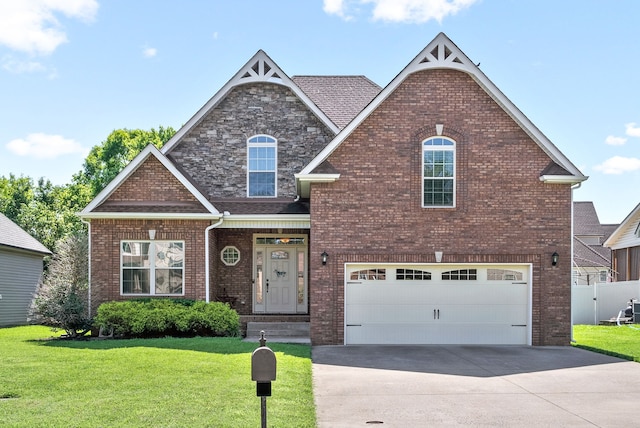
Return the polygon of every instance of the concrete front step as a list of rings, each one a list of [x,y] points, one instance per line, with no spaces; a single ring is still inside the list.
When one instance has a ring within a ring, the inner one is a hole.
[[[261,331],[264,331],[267,342],[296,343],[310,343],[310,326],[308,322],[247,322],[246,341],[256,342],[260,339]]]

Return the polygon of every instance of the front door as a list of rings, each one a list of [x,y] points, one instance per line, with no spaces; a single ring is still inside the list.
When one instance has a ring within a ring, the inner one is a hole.
[[[293,246],[279,245],[277,246],[256,246],[254,253],[254,267],[255,271],[254,284],[254,312],[271,313],[293,313],[306,311],[306,286],[304,266],[306,253],[304,249]]]

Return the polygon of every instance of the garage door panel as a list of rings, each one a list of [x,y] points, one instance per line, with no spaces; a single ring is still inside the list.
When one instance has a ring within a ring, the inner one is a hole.
[[[355,326],[347,326],[346,331],[346,339],[348,344],[435,344],[440,342],[441,329],[436,325],[410,323],[412,324],[395,324],[397,325],[371,323]]]
[[[346,332],[348,344],[441,344],[479,344],[506,345],[526,343],[527,328],[521,326],[461,323],[441,325],[432,323],[418,324],[414,323],[393,325],[372,323],[368,324],[347,326]]]
[[[453,306],[439,305],[437,309],[437,320],[441,322],[461,322],[470,323],[515,324],[521,324],[526,323],[526,305],[459,305]]]
[[[423,323],[436,321],[436,317],[434,314],[435,308],[425,308],[424,306],[412,305],[392,305],[388,304],[382,305],[349,305],[347,308],[347,324],[356,323],[413,323]]]
[[[433,289],[423,286],[407,284],[398,285],[393,283],[375,284],[347,284],[347,290],[346,297],[347,301],[357,300],[358,304],[387,304],[391,301],[398,304],[416,304],[427,303],[433,300],[434,293]],[[399,288],[402,288],[402,293],[398,293]]]
[[[438,322],[498,323],[513,324],[526,324],[526,305],[434,305],[429,306],[407,305],[386,305],[348,305],[346,320],[348,324],[357,323],[408,323],[415,322],[419,323]]]
[[[399,282],[394,283],[374,284],[347,284],[347,292],[346,297],[349,302],[355,298],[361,304],[383,304],[392,301],[398,304],[427,304],[431,302],[436,302],[440,304],[455,304],[467,302],[494,303],[505,304],[521,302],[527,295],[527,286],[519,284],[443,284],[416,285]]]

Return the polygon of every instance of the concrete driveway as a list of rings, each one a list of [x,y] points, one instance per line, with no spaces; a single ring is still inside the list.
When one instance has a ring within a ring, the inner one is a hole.
[[[312,348],[314,390],[319,427],[438,427],[442,426],[507,427],[606,427],[623,428],[640,425],[640,364],[570,347],[470,346],[447,345],[443,346],[316,346]]]

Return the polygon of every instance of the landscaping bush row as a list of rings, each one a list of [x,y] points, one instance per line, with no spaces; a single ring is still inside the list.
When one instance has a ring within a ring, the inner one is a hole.
[[[196,336],[238,336],[240,332],[240,323],[238,313],[225,303],[217,302],[206,303],[202,301],[163,299],[143,299],[103,303],[99,306],[93,325],[105,332],[113,332],[114,335],[128,337]]]

